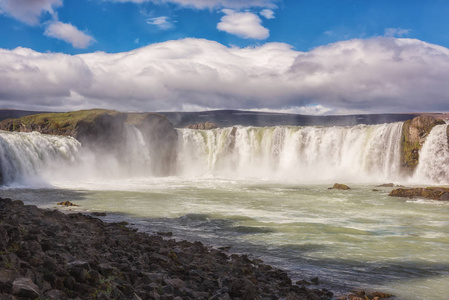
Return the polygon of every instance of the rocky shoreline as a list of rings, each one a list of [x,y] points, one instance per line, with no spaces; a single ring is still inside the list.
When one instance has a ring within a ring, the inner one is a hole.
[[[218,249],[207,247],[199,242],[178,241],[157,235],[151,236],[126,227],[126,223],[104,223],[100,219],[78,213],[65,214],[57,210],[48,210],[40,209],[33,205],[24,205],[21,200],[0,199],[0,300],[28,299],[218,299],[332,299],[333,294],[325,289],[312,289],[301,284],[294,284],[284,271],[273,268],[259,260],[251,260],[245,255],[228,254]]]

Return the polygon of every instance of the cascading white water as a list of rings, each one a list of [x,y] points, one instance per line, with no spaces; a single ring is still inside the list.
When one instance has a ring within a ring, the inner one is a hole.
[[[403,181],[400,170],[400,148],[402,123],[375,125],[361,125],[349,127],[235,127],[207,130],[179,129],[178,160],[178,175],[185,177],[212,176],[232,178],[252,178],[285,180],[302,183],[338,181],[351,182],[378,182]],[[150,157],[149,143],[138,129],[133,126],[126,126],[121,149],[108,153],[85,149],[74,138],[46,135],[35,133],[20,133],[0,132],[0,164],[3,184],[23,183],[39,177],[45,171],[54,178],[62,178],[67,181],[72,180],[142,177],[149,177],[153,175],[151,165],[159,157]],[[449,183],[449,149],[446,133],[446,125],[440,125],[433,129],[420,153],[420,162],[412,182],[444,184]]]
[[[0,131],[0,165],[3,184],[18,184],[34,182],[39,179],[39,175],[44,169],[48,170],[53,167],[56,169],[68,164],[73,163],[77,160],[77,154],[81,145],[78,141],[72,138],[59,136],[44,135],[37,132],[27,133],[15,133]]]
[[[180,147],[179,158],[183,175],[197,175],[214,174],[220,176],[242,176],[301,180],[301,182],[322,181],[333,179],[357,181],[370,180],[380,181],[397,179],[399,176],[401,123],[395,123],[370,126],[362,125],[350,127],[270,127],[266,128],[248,127],[226,128],[206,131],[202,130],[180,129]]]
[[[447,134],[447,124],[443,125],[438,125],[433,128],[426,140],[420,152],[420,156],[419,163],[412,181],[423,183],[449,184],[449,148]]]
[[[151,175],[151,159],[149,151],[149,141],[145,140],[144,136],[142,135],[141,131],[134,126],[130,125],[125,125],[125,153],[121,155],[123,160],[122,165],[127,166],[121,170],[126,169],[127,175],[131,176],[142,175]]]

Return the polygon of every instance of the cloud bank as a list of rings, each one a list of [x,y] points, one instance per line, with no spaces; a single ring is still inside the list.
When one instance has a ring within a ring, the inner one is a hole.
[[[417,40],[379,37],[365,40],[350,40],[319,47],[308,52],[294,51],[288,44],[270,43],[257,47],[246,48],[228,47],[212,41],[199,39],[186,39],[154,44],[128,52],[112,54],[99,52],[74,56],[56,53],[41,53],[28,49],[0,50],[0,107],[8,108],[62,111],[76,109],[100,107],[122,110],[141,110],[146,111],[181,110],[186,107],[289,110],[333,113],[350,112],[386,112],[449,111],[449,49]]]

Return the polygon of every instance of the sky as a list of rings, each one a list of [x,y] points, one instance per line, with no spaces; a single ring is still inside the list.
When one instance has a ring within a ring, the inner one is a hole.
[[[104,108],[125,111],[196,111],[218,109],[237,109],[323,115],[365,113],[449,112],[449,1],[445,0],[140,0],[0,0],[0,108],[47,111],[64,111],[95,108]]]

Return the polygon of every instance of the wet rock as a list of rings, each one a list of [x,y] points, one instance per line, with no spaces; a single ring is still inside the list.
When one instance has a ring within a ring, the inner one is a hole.
[[[203,123],[193,124],[186,126],[186,128],[190,129],[205,130],[209,130],[218,128],[219,127],[215,124],[210,122],[201,122]]]
[[[393,183],[385,183],[387,184],[383,184],[376,186],[379,187],[393,187],[396,185]]]
[[[79,206],[69,201],[65,201],[63,202],[58,202],[57,205],[63,206],[74,207]]]
[[[344,184],[335,183],[332,188],[328,188],[331,189],[345,190],[349,190],[350,188],[350,187]]]
[[[107,216],[107,214],[103,212],[93,212],[92,215],[97,217],[102,216]]]
[[[157,235],[169,237],[173,236],[173,233],[171,232],[157,232]]]
[[[445,201],[449,201],[449,188],[435,187],[428,187],[426,188],[401,188],[393,190],[390,192],[389,196],[399,197],[416,198],[414,197],[436,200]]]

